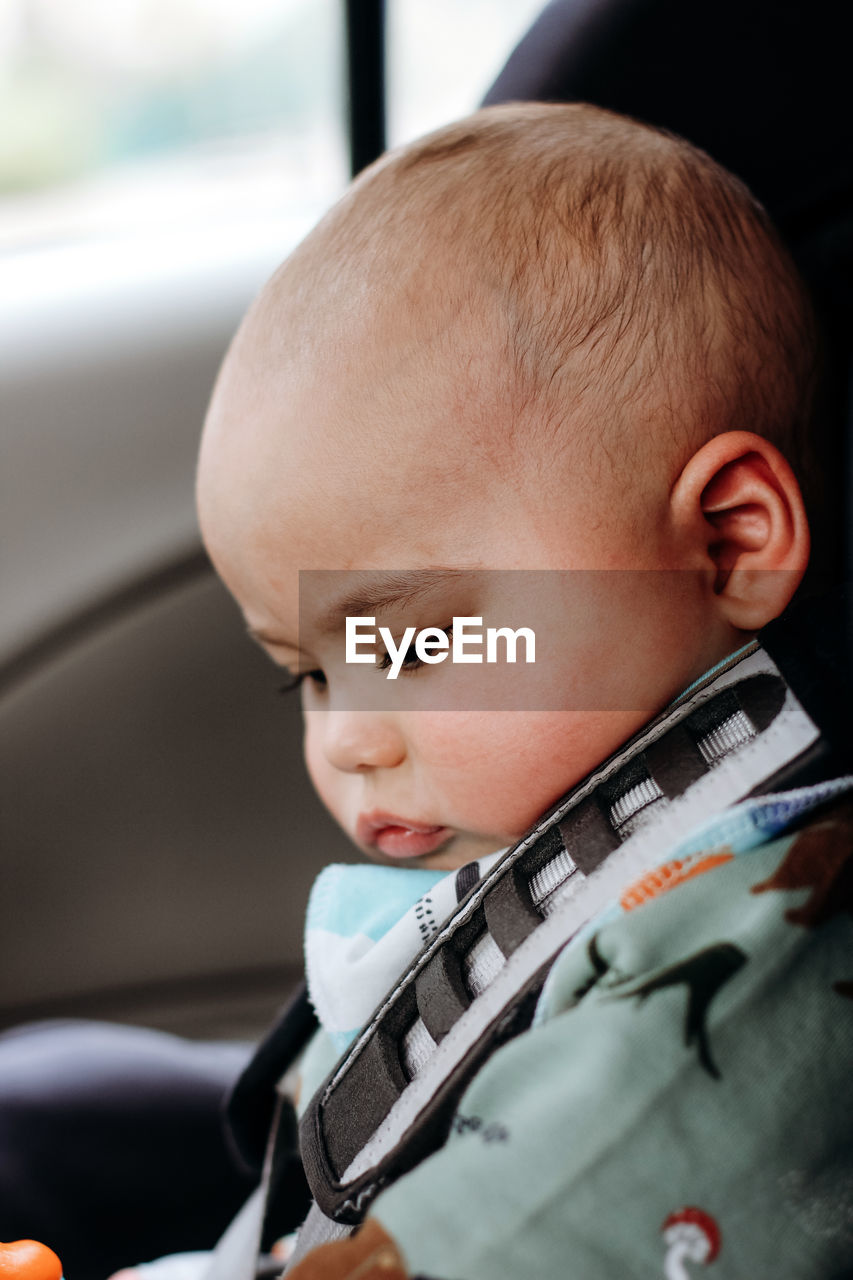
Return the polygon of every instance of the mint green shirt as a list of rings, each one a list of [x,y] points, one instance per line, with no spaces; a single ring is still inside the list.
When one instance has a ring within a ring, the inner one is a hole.
[[[411,1275],[457,1280],[650,1280],[685,1280],[700,1275],[736,1280],[837,1280],[853,1274],[853,806],[847,799],[815,814],[799,832],[774,838],[736,857],[710,839],[711,860],[687,877],[676,867],[623,896],[624,909],[566,948],[550,973],[533,1028],[494,1053],[466,1093],[447,1144],[379,1197],[371,1212],[397,1244]]]

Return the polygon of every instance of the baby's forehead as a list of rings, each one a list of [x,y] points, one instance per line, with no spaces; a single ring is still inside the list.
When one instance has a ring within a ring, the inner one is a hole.
[[[289,525],[339,525],[352,555],[359,560],[373,528],[395,520],[427,537],[452,507],[476,507],[484,485],[496,501],[507,462],[507,443],[502,437],[504,384],[485,327],[469,326],[454,316],[429,323],[422,310],[416,314],[397,299],[392,307],[362,307],[358,323],[344,326],[334,305],[301,314],[302,301],[290,312],[288,291],[277,288],[244,329],[224,369],[210,413],[200,472],[202,491],[209,492],[214,480],[224,505],[238,513],[279,511]]]
[[[590,441],[575,450],[571,406],[563,411],[557,444],[548,406],[518,380],[515,361],[508,356],[509,324],[492,291],[461,290],[459,305],[449,305],[447,287],[431,278],[413,292],[414,274],[390,291],[360,289],[352,300],[351,281],[339,282],[337,289],[307,289],[311,264],[288,265],[272,282],[244,328],[223,381],[221,399],[228,457],[221,469],[230,506],[253,514],[269,536],[270,554],[284,524],[287,544],[322,549],[326,565],[368,564],[381,534],[388,549],[398,542],[400,559],[387,552],[383,566],[468,562],[468,552],[495,511],[511,508],[521,523],[543,526],[546,543],[556,527],[544,512],[564,503],[570,488],[573,519],[587,519],[585,508],[595,499],[595,476],[602,474],[603,457],[589,470]],[[478,562],[490,565],[486,546]],[[439,554],[439,531],[448,532]]]

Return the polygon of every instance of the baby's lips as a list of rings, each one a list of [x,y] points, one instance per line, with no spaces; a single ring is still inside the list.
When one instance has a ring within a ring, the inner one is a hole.
[[[63,1268],[59,1258],[50,1248],[36,1241],[26,1239],[6,1243],[0,1242],[0,1280],[61,1280]]]

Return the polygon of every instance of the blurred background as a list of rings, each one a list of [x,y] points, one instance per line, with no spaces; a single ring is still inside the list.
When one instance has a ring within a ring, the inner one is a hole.
[[[386,85],[384,131],[392,145],[474,109],[543,0],[390,0],[384,5],[323,0],[0,0],[0,775],[1,1027],[42,1016],[106,1017],[201,1036],[252,1037],[262,1029],[301,970],[301,922],[309,884],[322,864],[351,853],[312,795],[301,763],[299,711],[277,695],[277,672],[246,638],[236,609],[215,581],[200,546],[191,499],[195,450],[210,388],[229,337],[259,286],[377,148],[383,104],[370,101],[384,50]],[[385,42],[376,43],[376,14],[384,8]]]

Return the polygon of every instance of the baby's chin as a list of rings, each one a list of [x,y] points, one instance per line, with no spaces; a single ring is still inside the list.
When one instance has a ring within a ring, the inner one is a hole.
[[[452,872],[479,859],[503,850],[516,842],[515,837],[501,836],[490,836],[464,832],[453,832],[438,848],[429,853],[411,856],[389,856],[375,847],[357,844],[361,851],[369,860],[382,865],[411,869]]]

